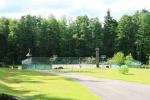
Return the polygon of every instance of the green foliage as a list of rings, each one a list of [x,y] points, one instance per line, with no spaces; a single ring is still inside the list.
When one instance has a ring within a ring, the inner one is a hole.
[[[133,61],[134,60],[131,54],[131,53],[125,57],[125,64],[127,65],[131,65],[131,64]]]
[[[96,47],[97,47],[101,48],[103,45],[103,39],[102,26],[98,18],[91,18],[90,21],[89,26],[92,34],[93,42],[92,40],[93,45],[92,43],[93,48]]]
[[[149,67],[150,65],[150,55],[149,57]]]
[[[95,64],[96,60],[94,57],[88,57],[84,59],[83,58],[83,63],[88,64]]]
[[[131,52],[129,55],[125,56],[124,55],[122,52],[119,52],[115,54],[113,58],[108,61],[107,63],[111,64],[115,64],[116,66],[116,64],[122,67],[122,65],[126,66],[127,67],[139,67],[141,64],[141,62],[134,60],[131,54]]]
[[[124,64],[125,58],[123,53],[121,52],[117,52],[119,53],[114,54],[113,58],[109,61],[111,64],[116,64],[120,66]]]
[[[14,69],[15,70],[1,68],[0,71],[0,93],[5,93],[19,97],[19,100],[36,100],[40,99],[45,100],[66,100],[70,99],[75,100],[102,100],[83,86],[78,83],[71,80],[62,76],[53,75],[39,72],[25,71],[21,71]],[[74,91],[72,92],[69,91]],[[37,88],[38,86],[38,90]],[[65,89],[65,93],[64,91]]]
[[[147,69],[150,69],[150,65],[145,65],[146,70]]]
[[[3,60],[3,57],[5,57],[7,52],[7,40],[5,36],[1,34],[0,35],[0,60]]]
[[[92,34],[89,27],[89,20],[88,16],[84,15],[86,16],[78,16],[75,22],[76,24],[76,33],[74,33],[74,37],[76,38],[74,38],[76,42],[75,54],[79,56],[85,56],[90,55],[91,47],[89,47],[93,45],[91,43],[92,39]]]
[[[90,76],[98,78],[105,78],[117,80],[122,80],[132,82],[142,83],[150,85],[150,78],[149,80],[150,73],[150,69],[133,68],[129,68],[129,73],[125,74],[120,73],[117,68],[106,68],[98,69],[100,68],[95,68],[91,70],[84,68],[71,70],[73,69],[69,68],[71,69],[66,68],[66,69],[59,70],[59,71],[66,72],[71,72],[78,73],[78,74]]]
[[[107,14],[105,17],[104,22],[103,34],[104,32],[103,37],[103,54],[107,55],[108,57],[112,57],[115,51],[115,42],[116,36],[117,32],[116,34],[116,29],[118,24],[116,20],[114,19],[113,18],[110,14],[110,12],[108,9]]]
[[[132,53],[135,52],[134,46],[136,45],[134,44],[136,40],[135,37],[136,39],[135,35],[137,32],[137,28],[135,28],[135,26],[132,20],[132,16],[125,15],[124,14],[121,18],[117,27],[117,37],[116,42],[117,40],[118,49],[126,54]]]
[[[137,40],[136,41],[135,43],[136,45],[138,55],[138,59],[142,61],[142,62],[146,64],[148,60],[147,57],[148,54],[150,54],[150,44],[149,46],[150,42],[150,26],[149,28],[150,22],[150,12],[146,10],[142,10],[142,11],[135,14],[135,15],[139,17],[135,18],[139,21],[137,21],[138,25],[138,29],[137,29],[138,31],[136,35]]]
[[[0,62],[3,61],[4,57],[8,56],[7,55],[8,45],[8,40],[7,42],[9,31],[9,19],[5,18],[6,17],[1,17],[0,20]]]
[[[129,72],[129,68],[125,67],[121,68],[119,68],[119,72],[123,74],[127,74]]]
[[[75,20],[69,20],[64,16],[59,20],[54,17],[56,16],[50,15],[47,19],[41,17],[33,16],[29,15],[23,16],[19,19],[10,19],[3,17],[0,18],[0,62],[3,62],[4,58],[8,58],[7,60],[8,64],[14,64],[12,63],[19,64],[23,58],[25,59],[29,48],[30,48],[33,56],[38,56],[45,57],[49,56],[56,55],[64,57],[70,57],[68,56],[75,57],[86,57],[95,56],[95,48],[98,47],[100,48],[100,54],[104,54],[108,57],[112,57],[115,52],[121,51],[126,55],[130,53],[135,60],[138,60],[145,64],[148,63],[148,55],[150,55],[150,16],[150,12],[146,10],[138,11],[132,16],[127,15],[123,15],[118,22],[112,17],[109,10],[108,10],[106,15],[104,19],[104,23],[102,28],[102,24],[97,17],[93,18],[90,18],[86,15],[82,16],[78,16]],[[129,63],[128,61],[124,63]]]

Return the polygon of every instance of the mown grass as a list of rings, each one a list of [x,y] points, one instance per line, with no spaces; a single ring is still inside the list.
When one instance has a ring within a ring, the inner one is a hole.
[[[129,72],[128,74],[124,74],[120,73],[118,69],[109,68],[111,69],[103,68],[96,68],[92,69],[62,69],[58,71],[68,72],[72,72],[77,73],[82,75],[86,75],[100,78],[106,78],[119,80],[123,80],[133,82],[143,83],[146,84],[150,84],[150,69],[145,69],[135,68],[131,68],[130,67]]]
[[[27,71],[20,71],[12,69],[0,68],[0,93],[4,93],[12,95],[19,97],[20,100],[97,100],[101,99],[99,98],[94,94],[83,86],[78,83],[71,80],[67,78],[60,76],[37,72]]]

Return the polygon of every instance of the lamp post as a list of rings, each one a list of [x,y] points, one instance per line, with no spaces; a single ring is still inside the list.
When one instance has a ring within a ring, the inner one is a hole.
[[[32,56],[30,49],[29,48],[27,55],[26,54],[27,58],[33,57]]]
[[[28,60],[28,65],[32,63],[32,57],[31,59],[29,58],[33,56],[32,55],[30,50],[29,48],[27,55],[26,56]]]
[[[31,62],[32,58],[30,59],[28,58],[32,57],[32,55],[30,50],[29,48],[27,55],[26,56],[28,60],[28,62],[32,63]]]
[[[99,68],[99,48],[95,48],[96,52],[96,67]]]

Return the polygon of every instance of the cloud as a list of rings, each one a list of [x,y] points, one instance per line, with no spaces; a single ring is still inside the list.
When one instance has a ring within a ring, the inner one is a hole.
[[[18,18],[23,15],[29,14],[36,15],[40,15],[44,17],[46,17],[50,15],[51,14],[55,15],[58,18],[62,16],[63,15],[74,17],[81,15],[85,15],[85,14],[91,17],[99,17],[102,21],[106,13],[106,12],[109,8],[110,10],[112,15],[115,19],[119,19],[123,14],[131,14],[137,10],[146,9],[150,10],[150,8],[148,0],[1,0],[0,7],[0,16],[5,16],[14,18]]]

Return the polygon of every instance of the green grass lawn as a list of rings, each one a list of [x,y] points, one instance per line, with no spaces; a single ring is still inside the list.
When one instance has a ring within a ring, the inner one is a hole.
[[[0,68],[0,93],[6,93],[12,95],[18,96],[22,100],[101,100],[98,97],[86,88],[78,83],[71,80],[67,78],[65,78],[61,76],[52,75],[44,73],[27,71],[21,71],[9,69]]]
[[[129,69],[129,73],[127,74],[122,74],[117,70],[119,69],[113,69],[109,68],[111,69],[101,68],[101,69],[96,68],[94,69],[62,69],[58,71],[71,72],[77,73],[79,74],[92,76],[100,78],[107,78],[112,79],[123,80],[133,82],[143,83],[146,84],[150,84],[150,69],[143,69],[131,68]]]

